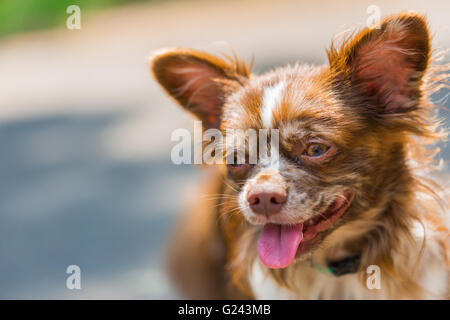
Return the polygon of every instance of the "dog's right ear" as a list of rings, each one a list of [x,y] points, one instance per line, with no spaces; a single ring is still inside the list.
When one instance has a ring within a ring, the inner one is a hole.
[[[168,94],[174,98],[179,104],[197,116],[202,121],[204,128],[219,128],[220,122],[220,118],[226,94],[243,84],[250,74],[250,68],[236,58],[229,58],[230,62],[225,61],[215,56],[199,51],[188,49],[167,49],[157,53],[152,57],[150,66],[155,79],[161,84]]]
[[[352,81],[348,86],[354,91],[359,91],[362,97],[376,99],[379,103],[380,108],[375,111],[382,113],[404,113],[416,108],[422,95],[421,89],[422,79],[427,68],[431,53],[431,41],[426,20],[423,16],[413,13],[403,13],[389,16],[380,22],[379,29],[366,28],[354,36],[346,40],[339,50],[332,49],[328,51],[331,69],[339,72],[339,76]]]

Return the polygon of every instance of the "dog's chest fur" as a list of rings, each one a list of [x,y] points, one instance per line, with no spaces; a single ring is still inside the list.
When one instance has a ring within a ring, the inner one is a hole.
[[[369,289],[367,285],[368,278],[372,276],[372,272],[360,274],[356,273],[339,276],[324,273],[311,265],[309,260],[298,262],[290,267],[290,280],[294,286],[289,289],[279,283],[268,273],[268,269],[257,259],[253,263],[250,273],[249,282],[255,298],[260,299],[438,299],[447,298],[449,278],[445,262],[442,257],[441,247],[436,241],[434,232],[427,229],[425,233],[423,227],[418,223],[413,226],[412,233],[417,241],[418,246],[405,255],[393,253],[396,263],[407,264],[406,268],[413,270],[416,266],[415,278],[420,289],[409,292],[384,273],[380,274],[381,285],[379,289],[375,288]],[[419,260],[411,259],[418,254],[426,236],[425,247]]]
[[[258,261],[254,261],[250,281],[253,293],[257,299],[352,299],[386,299],[387,297],[384,291],[380,290],[369,290],[363,287],[359,279],[357,274],[350,274],[339,277],[323,274],[319,271],[311,267],[306,263],[294,266],[297,270],[296,281],[299,282],[296,292],[286,288],[277,283],[274,279],[266,274],[263,266]]]

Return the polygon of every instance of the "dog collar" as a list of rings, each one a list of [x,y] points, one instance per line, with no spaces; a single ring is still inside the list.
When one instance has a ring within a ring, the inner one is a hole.
[[[361,259],[361,255],[357,254],[359,255],[355,255],[339,260],[331,261],[327,262],[326,268],[314,263],[311,258],[311,265],[320,272],[326,274],[337,276],[341,276],[347,274],[356,273],[359,268]]]
[[[331,261],[327,263],[328,267],[334,276],[341,276],[346,274],[355,273],[358,271],[360,264],[361,259],[361,255],[356,255],[352,256],[336,261]]]

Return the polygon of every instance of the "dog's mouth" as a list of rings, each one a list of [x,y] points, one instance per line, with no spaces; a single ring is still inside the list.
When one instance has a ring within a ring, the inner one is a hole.
[[[311,250],[318,238],[318,235],[331,228],[344,213],[350,205],[353,199],[353,193],[348,192],[343,195],[336,198],[334,202],[323,212],[303,222],[297,224],[291,225],[274,224],[270,223],[265,225],[260,235],[257,246],[259,256],[261,260],[267,267],[277,269],[288,267],[294,260],[297,255],[301,255]]]

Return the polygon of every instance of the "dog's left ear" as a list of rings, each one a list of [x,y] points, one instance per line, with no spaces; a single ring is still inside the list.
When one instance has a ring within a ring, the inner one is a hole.
[[[339,51],[332,47],[328,52],[331,70],[337,72],[337,78],[343,79],[353,90],[357,90],[363,98],[375,99],[378,106],[378,112],[389,113],[399,113],[408,111],[415,108],[421,95],[420,88],[423,76],[426,70],[430,56],[430,40],[428,28],[424,17],[411,13],[390,16],[381,21],[379,29],[371,29],[367,28],[352,38],[345,41]]]
[[[155,78],[162,86],[170,96],[171,96],[183,107],[195,115],[202,121],[204,128],[218,128],[220,125],[220,119],[226,95],[243,84],[250,74],[250,68],[236,57],[229,57],[229,62],[220,58],[201,51],[189,49],[177,49],[168,49],[158,52],[152,57],[150,66]]]

